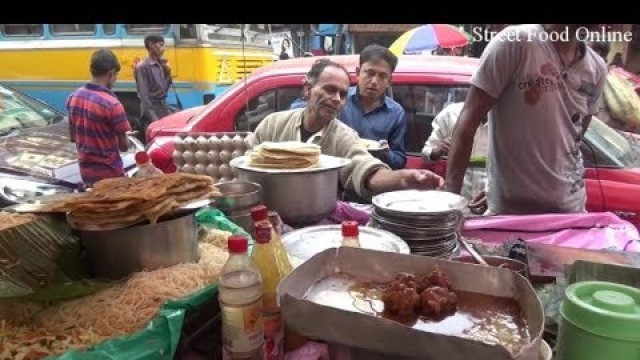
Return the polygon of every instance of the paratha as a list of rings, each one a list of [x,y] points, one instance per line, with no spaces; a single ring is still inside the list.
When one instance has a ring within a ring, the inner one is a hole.
[[[162,216],[183,205],[199,200],[220,196],[220,191],[215,186],[211,177],[204,175],[181,173],[155,175],[143,178],[119,178],[107,179],[97,182],[91,191],[63,202],[53,205],[57,210],[67,212],[71,224],[76,227],[86,229],[104,226],[126,227],[147,219],[153,224]]]
[[[273,143],[275,142],[266,142],[255,146],[249,156],[249,165],[255,167],[279,169],[295,169],[312,167],[318,164],[321,152],[321,147],[315,144],[288,141],[290,142]]]

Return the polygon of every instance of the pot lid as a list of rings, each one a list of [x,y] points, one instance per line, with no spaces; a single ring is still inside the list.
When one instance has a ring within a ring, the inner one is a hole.
[[[611,338],[640,341],[640,333],[638,329],[640,325],[640,289],[616,283],[597,281],[585,281],[573,284],[567,287],[561,310],[564,320],[569,321],[580,328],[605,337]]]
[[[255,172],[280,174],[285,173],[310,173],[327,171],[328,170],[339,169],[351,163],[350,159],[321,154],[317,165],[309,168],[291,169],[282,169],[264,168],[254,167],[249,165],[249,158],[247,155],[235,158],[230,161],[230,165],[234,168]]]

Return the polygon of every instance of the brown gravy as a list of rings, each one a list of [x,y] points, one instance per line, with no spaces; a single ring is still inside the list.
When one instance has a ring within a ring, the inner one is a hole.
[[[419,330],[446,335],[462,337],[479,341],[490,344],[501,344],[512,353],[517,353],[521,347],[527,344],[531,341],[528,327],[523,316],[519,305],[514,299],[499,297],[477,293],[454,290],[457,295],[458,303],[456,312],[452,315],[439,319],[431,319],[417,315],[403,318],[381,311],[380,302],[381,288],[387,284],[363,283],[359,282],[351,286],[349,291],[354,300],[358,298],[360,304],[367,303],[373,305],[368,309],[360,309],[367,313],[374,313],[378,316],[393,320]]]

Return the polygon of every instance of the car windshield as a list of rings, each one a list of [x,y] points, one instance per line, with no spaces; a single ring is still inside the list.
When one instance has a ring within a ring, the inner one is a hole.
[[[623,166],[628,168],[640,166],[640,139],[635,138],[631,135],[626,135],[613,129],[600,120],[594,117],[591,122],[588,130],[585,135],[590,141],[598,146],[605,153],[608,158],[616,160]]]
[[[28,128],[34,128],[49,125],[63,119],[63,114],[48,106],[36,100],[16,91],[6,87],[0,86],[0,136],[4,136]]]

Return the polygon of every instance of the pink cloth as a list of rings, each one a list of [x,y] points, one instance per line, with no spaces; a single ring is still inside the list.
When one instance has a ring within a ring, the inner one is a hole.
[[[595,250],[604,249],[640,252],[640,236],[635,226],[612,213],[605,212],[603,213],[560,214],[523,215],[519,216],[495,216],[470,218],[465,221],[463,236],[473,239],[479,239],[486,243],[500,244],[511,239],[520,238],[529,242]]]

